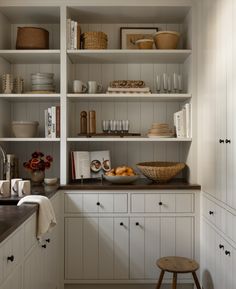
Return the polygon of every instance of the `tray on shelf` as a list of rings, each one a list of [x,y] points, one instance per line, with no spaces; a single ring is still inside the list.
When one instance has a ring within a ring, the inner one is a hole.
[[[128,136],[130,137],[131,136],[141,136],[141,134],[139,133],[129,133],[121,132],[119,133],[97,133],[93,134],[95,133],[90,133],[84,134],[78,133],[78,136],[82,136],[90,138],[93,137],[122,137],[120,138]]]

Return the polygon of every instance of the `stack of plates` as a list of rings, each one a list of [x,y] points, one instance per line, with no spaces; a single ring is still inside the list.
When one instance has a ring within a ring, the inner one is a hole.
[[[35,92],[49,93],[55,91],[54,80],[54,74],[52,73],[37,73],[31,75],[32,91]]]
[[[153,138],[169,138],[174,136],[173,131],[170,129],[168,124],[164,123],[153,123],[151,129],[148,130],[148,137]]]

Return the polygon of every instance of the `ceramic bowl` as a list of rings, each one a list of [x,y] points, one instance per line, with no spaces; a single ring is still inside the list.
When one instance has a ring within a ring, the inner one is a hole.
[[[111,183],[116,184],[127,184],[131,183],[135,181],[139,178],[139,175],[129,176],[108,176],[104,175],[104,179]]]
[[[39,123],[36,121],[12,121],[12,130],[15,137],[20,138],[31,138],[36,136],[37,134],[38,127]]]
[[[139,40],[138,40],[135,42],[138,48],[141,49],[153,49],[153,45],[154,41],[151,39],[141,39]]]
[[[44,183],[47,185],[53,185],[57,184],[58,180],[58,178],[44,178]]]

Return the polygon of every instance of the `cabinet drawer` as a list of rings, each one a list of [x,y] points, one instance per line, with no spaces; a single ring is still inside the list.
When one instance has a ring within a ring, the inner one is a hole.
[[[193,212],[194,208],[193,201],[193,194],[183,194],[175,193],[171,194],[167,193],[162,194],[152,193],[148,194],[131,194],[131,212],[136,213],[176,213],[174,212],[180,213]]]
[[[217,211],[217,205],[213,202],[210,200],[206,198],[203,198],[203,207],[202,205],[203,211],[203,216],[207,218],[208,220],[214,224],[215,224],[216,220],[216,216],[221,214],[219,208]]]
[[[23,257],[24,247],[24,239],[23,226],[13,234],[6,242],[3,246],[3,275],[4,279],[6,279],[14,269],[21,261]]]
[[[30,217],[30,219],[25,222],[24,229],[24,254],[26,255],[31,249],[37,241],[36,234],[36,212],[34,215]]]
[[[118,194],[104,193],[86,193],[82,194],[72,193],[65,193],[65,212],[68,213],[120,213],[127,212],[127,194],[123,193]]]

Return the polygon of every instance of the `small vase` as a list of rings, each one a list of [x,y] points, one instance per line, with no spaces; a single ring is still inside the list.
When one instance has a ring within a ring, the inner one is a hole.
[[[41,184],[43,181],[45,177],[45,172],[41,170],[34,170],[36,171],[32,171],[31,174],[31,181],[36,184]]]

